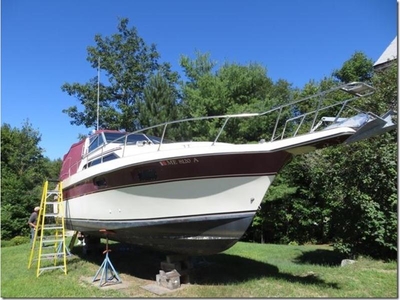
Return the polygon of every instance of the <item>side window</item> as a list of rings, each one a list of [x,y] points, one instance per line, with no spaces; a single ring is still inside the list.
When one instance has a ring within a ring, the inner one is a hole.
[[[105,162],[118,158],[118,156],[117,156],[113,153],[111,154],[110,154],[106,156],[103,158],[103,162]]]
[[[88,164],[89,166],[90,167],[101,163],[101,159],[97,159],[93,161],[92,161]]]
[[[104,144],[103,138],[101,134],[100,135],[94,136],[92,141],[92,138],[91,141],[89,148],[89,152],[91,152],[100,146]]]
[[[90,146],[89,147],[89,152],[91,152],[96,148],[98,147],[98,136],[96,136],[91,142]]]
[[[84,169],[88,167],[89,167],[102,163],[102,161],[101,157],[90,162],[86,165],[85,164]],[[118,158],[118,156],[113,153],[103,157],[103,162],[105,162]]]

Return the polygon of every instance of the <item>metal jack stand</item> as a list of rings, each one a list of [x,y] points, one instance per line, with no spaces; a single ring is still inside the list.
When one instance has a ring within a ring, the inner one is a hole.
[[[57,252],[59,256],[63,255],[63,242],[61,242],[58,247],[57,250]],[[65,247],[66,255],[69,256],[71,256],[72,255],[68,247],[66,245]]]
[[[105,233],[106,237],[106,250],[102,253],[106,255],[104,260],[102,264],[98,270],[92,281],[93,282],[100,280],[99,286],[106,285],[104,284],[111,283],[122,283],[122,282],[118,274],[112,264],[109,258],[108,253],[112,251],[108,249],[108,234],[113,233],[115,232],[104,230],[100,230],[100,231]],[[97,279],[98,275],[100,274],[101,271],[101,275],[99,279]]]

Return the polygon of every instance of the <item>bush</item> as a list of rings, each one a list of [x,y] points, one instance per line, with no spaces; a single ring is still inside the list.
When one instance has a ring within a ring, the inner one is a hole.
[[[19,245],[28,243],[30,242],[30,238],[26,236],[15,236],[15,237],[9,240],[1,240],[1,247],[10,247]]]

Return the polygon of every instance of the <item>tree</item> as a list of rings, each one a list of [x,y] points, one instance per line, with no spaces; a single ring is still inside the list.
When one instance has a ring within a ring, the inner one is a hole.
[[[292,204],[297,192],[297,187],[293,187],[288,184],[286,173],[283,171],[276,176],[276,178],[269,188],[254,218],[250,228],[247,230],[245,239],[250,240],[271,243],[281,243],[286,244],[292,241],[298,240],[299,233],[293,236],[290,231],[297,232],[297,229],[291,224],[293,220],[293,213]]]
[[[163,123],[169,121],[178,119],[179,107],[176,101],[178,95],[175,87],[170,84],[167,79],[158,73],[150,77],[149,84],[144,89],[144,101],[139,104],[139,108],[140,114],[138,114],[138,119],[141,125],[145,127]],[[158,136],[162,136],[163,127],[157,127],[151,130],[147,133]],[[169,138],[172,138],[173,133],[169,132]]]
[[[397,253],[397,168],[396,160],[397,148],[393,134],[386,134],[380,137],[373,138],[369,141],[360,142],[347,148],[348,158],[338,162],[343,169],[336,175],[338,184],[346,193],[334,198],[330,195],[326,195],[332,209],[332,234],[335,238],[335,247],[345,253],[352,255],[357,255],[361,254],[379,258],[394,258]],[[352,165],[354,168],[344,168],[344,165]],[[336,168],[336,173],[340,170]]]
[[[198,83],[201,78],[207,75],[213,75],[213,70],[217,63],[211,60],[209,53],[201,53],[200,51],[196,51],[195,55],[195,59],[190,59],[188,56],[182,55],[180,59],[180,64],[183,69],[188,81],[187,85],[192,88],[198,87]]]
[[[367,58],[365,54],[361,52],[355,52],[350,59],[346,61],[340,69],[333,72],[333,76],[343,83],[349,83],[355,81],[368,82],[372,78],[373,72],[373,62],[371,59]]]
[[[128,19],[122,18],[118,25],[118,33],[104,38],[99,34],[95,36],[96,46],[89,46],[87,59],[93,68],[101,68],[108,79],[108,84],[100,83],[100,94],[99,101],[100,105],[99,128],[133,131],[141,128],[150,122],[139,117],[141,113],[148,115],[144,110],[148,109],[146,102],[150,98],[145,96],[145,90],[151,89],[153,94],[155,89],[160,89],[158,93],[163,93],[163,87],[168,86],[169,97],[178,95],[174,88],[178,79],[178,74],[171,71],[169,63],[159,63],[160,56],[154,44],[149,45],[139,36],[135,27],[128,29]],[[63,91],[77,98],[84,109],[80,112],[76,105],[62,111],[72,118],[71,124],[95,127],[97,116],[97,77],[84,84],[76,83],[65,83],[62,87]],[[174,101],[169,98],[163,105],[175,105]],[[164,84],[155,84],[154,79],[160,83],[160,77]]]
[[[348,193],[339,195],[337,191],[335,197],[330,199],[330,203],[333,212],[332,229],[336,239],[335,246],[343,252],[353,255],[362,254],[380,258],[395,258],[397,254],[397,195],[398,169],[397,160],[398,144],[396,132],[393,131],[346,147],[346,160],[338,159],[337,154],[334,160],[336,164],[335,172],[337,184],[335,186]],[[376,93],[365,104],[365,110],[373,108],[379,115],[385,112],[390,108],[397,111],[397,67],[395,62],[391,67],[382,72],[376,73],[372,79],[373,85],[376,89]],[[353,168],[346,168],[349,164]]]
[[[301,243],[306,242],[333,242],[336,250],[350,256],[365,255],[380,258],[395,258],[397,254],[397,134],[392,131],[357,143],[326,148],[296,157],[281,171],[267,193],[250,229],[246,234],[246,238],[259,237],[262,229],[265,241],[283,243],[294,241]],[[373,111],[379,115],[384,113],[390,108],[397,112],[397,64],[381,72],[375,73],[370,79],[376,91],[373,95],[358,102],[356,107],[366,111]],[[295,93],[295,97],[303,97],[328,89],[337,84],[328,77],[318,83],[312,81],[307,84],[304,89]],[[301,111],[307,107],[298,106],[298,110]],[[373,75],[373,70],[368,71]]]
[[[310,153],[304,157],[309,168],[310,183],[306,183],[313,198],[322,200],[324,210],[329,212],[324,227],[326,236],[334,243],[336,249],[348,255],[356,256],[361,254],[379,258],[394,258],[397,254],[397,141],[396,132],[392,131],[354,144],[340,146]],[[397,80],[396,63],[391,68],[375,74],[371,79],[372,83],[376,90],[372,97],[364,99],[358,106],[365,111],[373,111],[379,115],[391,108],[397,111],[397,102],[392,100],[397,99]]]
[[[289,100],[284,96],[276,97],[279,93],[287,96],[290,92],[290,84],[283,80],[279,80],[276,85],[268,76],[266,68],[259,64],[255,63],[244,65],[233,63],[225,63],[218,70],[214,70],[216,64],[211,61],[208,54],[196,53],[197,57],[193,61],[187,57],[181,58],[181,64],[188,79],[182,86],[182,105],[183,113],[186,117],[217,116],[229,114],[252,113],[263,112]],[[270,116],[266,116],[255,119],[232,119],[227,123],[224,131],[218,140],[229,142],[257,142],[261,139],[269,139],[268,135],[273,129],[275,118]],[[224,121],[220,119],[215,119],[194,125],[188,131],[193,139],[204,139],[213,140],[217,135]]]
[[[43,150],[39,145],[41,137],[38,131],[33,129],[31,124],[26,120],[21,129],[13,128],[8,124],[1,125],[1,167],[2,171],[1,178],[1,193],[2,205],[1,216],[2,222],[1,233],[3,239],[8,239],[18,235],[28,234],[27,220],[34,207],[40,204],[41,189],[43,182],[50,174],[48,169],[49,163],[48,159],[43,157]]]

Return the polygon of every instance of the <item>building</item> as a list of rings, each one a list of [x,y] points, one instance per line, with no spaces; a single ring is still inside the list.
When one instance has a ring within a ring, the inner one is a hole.
[[[375,70],[382,70],[388,67],[393,61],[397,59],[398,42],[397,37],[397,35],[394,39],[374,64],[373,66]]]

